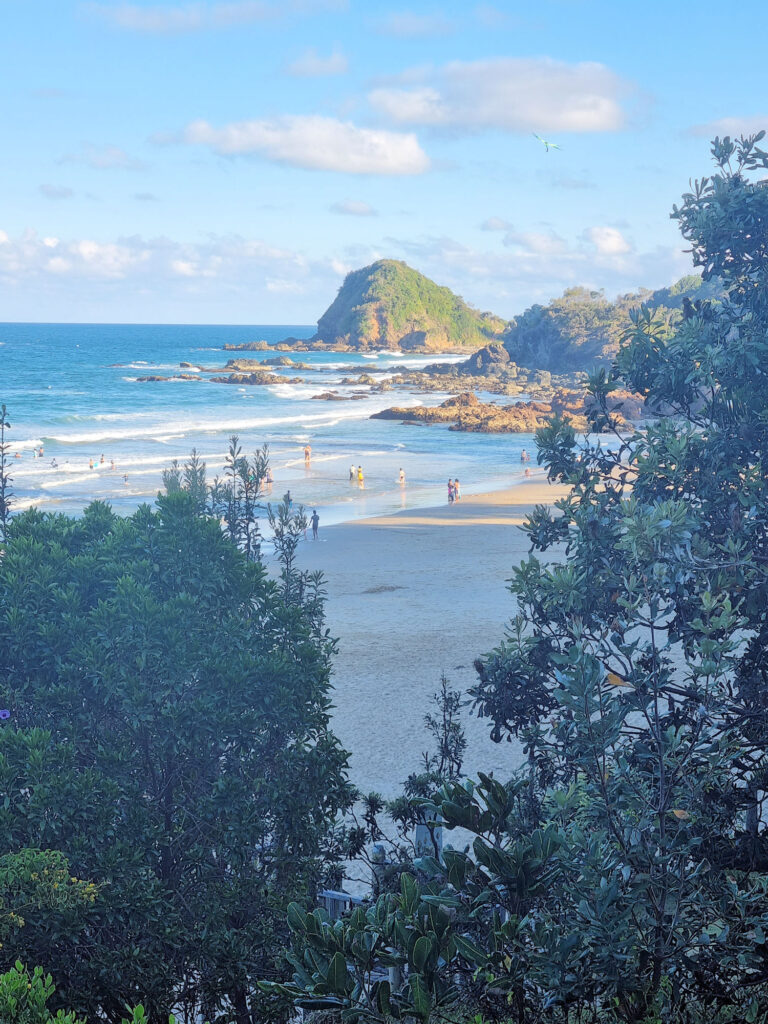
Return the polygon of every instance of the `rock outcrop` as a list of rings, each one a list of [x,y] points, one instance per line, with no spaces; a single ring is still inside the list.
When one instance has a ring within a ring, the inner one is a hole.
[[[524,401],[509,405],[481,402],[473,392],[464,392],[450,398],[437,407],[393,407],[374,414],[370,418],[398,420],[407,423],[448,425],[450,430],[489,433],[532,433],[544,426],[556,415],[566,416],[577,431],[589,430],[585,392],[557,389],[549,402]],[[628,429],[627,412],[640,413],[642,400],[637,396],[630,396],[636,399],[635,405],[622,415],[615,416],[617,428]]]

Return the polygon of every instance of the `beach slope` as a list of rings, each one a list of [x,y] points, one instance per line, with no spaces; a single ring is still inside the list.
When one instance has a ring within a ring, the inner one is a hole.
[[[444,672],[454,688],[465,690],[475,682],[474,659],[498,645],[515,607],[506,586],[512,569],[528,556],[528,540],[518,527],[536,504],[550,504],[565,492],[537,478],[503,491],[466,497],[456,505],[399,512],[389,516],[322,528],[322,520],[318,540],[301,545],[299,560],[301,568],[322,570],[327,578],[327,624],[340,645],[334,661],[334,731],[351,755],[351,777],[359,789],[394,796],[409,772],[419,769],[422,751],[431,746],[422,721]],[[488,723],[465,711],[464,721],[469,745],[464,769],[471,776],[479,769],[504,776],[521,761],[519,745],[490,742]]]

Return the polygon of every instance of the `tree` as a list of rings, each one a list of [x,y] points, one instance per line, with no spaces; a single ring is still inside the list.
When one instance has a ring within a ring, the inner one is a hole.
[[[329,728],[329,675],[332,644],[318,629],[321,602],[308,611],[300,601],[286,602],[262,566],[232,544],[216,520],[201,514],[195,496],[180,489],[122,519],[101,503],[92,503],[79,518],[28,511],[12,520],[0,569],[0,677],[11,720],[0,734],[0,832],[5,850],[49,846],[63,851],[74,874],[98,884],[99,894],[82,931],[65,913],[30,910],[27,927],[7,938],[4,960],[44,964],[58,980],[60,1000],[91,1019],[120,1022],[127,1006],[143,1003],[151,1020],[165,1020],[172,1009],[183,1022],[198,1015],[250,1024],[280,1012],[256,990],[255,979],[276,974],[285,940],[285,905],[297,896],[311,900],[337,855],[331,826],[349,801],[345,755]]]
[[[508,784],[482,775],[478,784],[451,782],[432,803],[448,827],[462,827],[475,836],[471,854],[451,851],[435,862],[423,901],[452,909],[452,933],[473,943],[455,954],[476,970],[487,1012],[520,1022],[622,1021],[626,1024],[765,1021],[768,1008],[768,831],[762,803],[768,788],[768,656],[768,373],[768,189],[752,175],[768,168],[760,136],[714,141],[715,174],[696,183],[673,214],[704,278],[725,290],[722,300],[688,303],[674,333],[646,307],[634,312],[613,370],[594,373],[590,385],[601,427],[615,423],[617,386],[640,392],[659,419],[610,445],[589,438],[580,443],[566,421],[556,421],[538,433],[539,458],[552,479],[572,485],[556,514],[540,506],[525,525],[534,553],[515,571],[511,586],[518,612],[502,645],[480,661],[474,697],[496,740],[520,736],[529,760]],[[294,978],[295,992],[315,983],[343,996],[349,1013],[383,1020],[379,1008],[361,1004],[321,972]],[[439,1019],[430,1009],[410,1006],[417,1020]],[[439,996],[447,974],[439,971],[430,993]]]

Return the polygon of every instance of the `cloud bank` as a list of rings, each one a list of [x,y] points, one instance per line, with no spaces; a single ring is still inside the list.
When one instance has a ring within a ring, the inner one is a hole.
[[[295,60],[288,64],[286,69],[288,74],[297,77],[325,77],[338,75],[346,73],[348,69],[348,60],[341,52],[335,50],[327,57],[322,56],[313,48],[311,48]]]
[[[131,3],[111,4],[92,2],[83,5],[84,11],[118,29],[150,34],[169,34],[191,32],[209,29],[223,29],[276,18],[286,14],[339,9],[346,7],[346,0],[283,0],[279,2],[267,2],[263,0],[229,0],[229,2],[140,5]]]
[[[548,58],[494,58],[472,61],[454,61],[439,69],[408,73],[402,84],[373,89],[367,97],[373,108],[380,116],[400,125],[428,126],[464,133],[493,129],[511,132],[611,132],[621,130],[627,118],[621,101],[632,91],[630,85],[605,65],[593,62],[570,64]]]
[[[310,116],[287,116],[271,120],[253,120],[231,123],[217,128],[202,120],[191,122],[184,131],[180,140],[188,144],[207,146],[221,155],[257,155],[268,160],[301,168],[357,174],[392,175],[416,175],[429,170],[430,162],[414,134],[364,128],[329,117]]]

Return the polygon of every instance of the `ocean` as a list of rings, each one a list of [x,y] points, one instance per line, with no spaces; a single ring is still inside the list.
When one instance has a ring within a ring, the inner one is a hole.
[[[440,404],[445,394],[418,395],[397,389],[344,402],[317,401],[311,397],[331,389],[345,395],[368,388],[339,384],[350,365],[359,372],[405,364],[414,368],[458,356],[415,356],[398,353],[297,353],[291,358],[311,365],[312,369],[272,368],[280,377],[300,377],[302,382],[244,387],[200,381],[138,382],[138,376],[179,374],[181,361],[196,367],[223,366],[229,358],[266,359],[271,352],[226,352],[222,346],[262,340],[272,345],[288,336],[310,337],[315,328],[308,326],[100,325],[0,323],[0,402],[7,404],[10,422],[11,470],[17,511],[30,506],[77,515],[92,499],[108,501],[117,512],[131,513],[141,502],[152,502],[162,485],[161,471],[196,448],[207,463],[209,480],[221,472],[230,434],[237,434],[246,454],[268,443],[274,479],[271,501],[290,490],[295,503],[318,510],[324,525],[415,507],[445,503],[447,478],[459,476],[464,495],[504,488],[522,479],[521,451],[535,449],[531,435],[491,435],[451,432],[444,426],[408,426],[395,421],[370,420],[371,413],[395,405]],[[349,482],[350,465],[363,466],[365,487]],[[303,447],[312,446],[311,467],[305,468]],[[406,487],[399,487],[399,468],[406,473]]]

